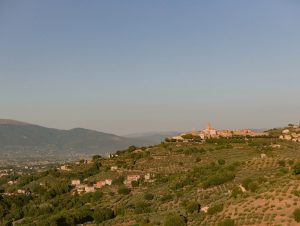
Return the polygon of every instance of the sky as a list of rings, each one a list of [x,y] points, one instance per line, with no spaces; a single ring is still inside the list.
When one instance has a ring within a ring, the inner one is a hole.
[[[32,123],[54,128],[66,129],[81,127],[123,135],[151,131],[181,131],[204,128],[209,121],[215,128],[270,128],[300,122],[300,2],[296,0],[253,0],[249,1],[237,0],[220,1],[138,0],[91,0],[87,1],[67,0],[0,0],[0,118],[8,118]]]

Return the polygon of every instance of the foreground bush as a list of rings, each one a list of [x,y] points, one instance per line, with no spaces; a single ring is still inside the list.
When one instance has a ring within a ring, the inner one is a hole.
[[[125,187],[121,187],[118,191],[119,194],[127,195],[132,191],[130,189]]]
[[[212,215],[222,211],[224,207],[223,204],[217,204],[209,208],[207,213],[210,215]]]
[[[183,204],[185,208],[186,211],[191,214],[195,212],[198,213],[200,212],[201,207],[199,203],[195,201],[189,201],[185,203],[183,203]]]
[[[295,209],[293,213],[295,221],[299,223],[300,221],[300,209],[298,208],[296,209]]]
[[[151,212],[151,206],[150,204],[146,202],[141,201],[135,204],[135,208],[134,212],[137,214],[147,213]]]
[[[186,221],[184,217],[179,215],[171,215],[173,216],[168,216],[166,219],[165,224],[164,222],[164,226],[185,226],[187,225]]]
[[[296,163],[298,164],[295,164],[293,169],[294,173],[294,174],[299,175],[300,173],[300,163]]]
[[[224,171],[226,172],[221,172],[215,175],[210,176],[205,182],[204,180],[203,186],[204,188],[208,188],[214,186],[220,185],[233,180],[235,178],[235,174],[232,172],[228,172]]]
[[[111,219],[115,217],[114,211],[108,208],[96,208],[94,212],[93,217],[95,221],[95,222],[100,223],[107,220]]]
[[[145,193],[144,195],[144,199],[149,200],[153,200],[154,196],[153,194],[149,193]]]
[[[234,220],[230,219],[226,219],[218,223],[218,226],[234,226],[235,224],[234,225]]]

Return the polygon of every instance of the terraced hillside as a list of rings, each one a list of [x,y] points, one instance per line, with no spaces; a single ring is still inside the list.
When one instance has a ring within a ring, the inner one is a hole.
[[[13,223],[17,225],[73,225],[77,224],[92,225],[167,225],[290,225],[298,225],[300,208],[300,143],[282,140],[274,137],[266,138],[235,138],[208,140],[204,142],[170,142],[148,147],[137,148],[133,147],[118,152],[110,158],[103,158],[99,156],[94,156],[93,160],[68,163],[59,169],[54,169],[22,176],[16,175],[1,178],[2,197],[0,201],[0,217],[2,225]],[[80,184],[71,185],[71,180],[80,180]]]

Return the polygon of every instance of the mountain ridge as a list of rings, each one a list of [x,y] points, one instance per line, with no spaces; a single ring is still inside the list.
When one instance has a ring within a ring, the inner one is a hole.
[[[29,125],[29,123],[24,122],[11,119],[0,119],[0,125]]]
[[[68,130],[55,129],[9,119],[0,119],[0,157],[16,157],[19,155],[28,157],[33,156],[47,157],[51,152],[51,155],[65,155],[67,156],[71,154],[100,154],[102,155],[111,153],[117,151],[117,150],[126,148],[131,145],[141,146],[154,144],[158,141],[149,140],[142,138],[132,138],[120,136],[114,134],[81,128],[75,128]]]

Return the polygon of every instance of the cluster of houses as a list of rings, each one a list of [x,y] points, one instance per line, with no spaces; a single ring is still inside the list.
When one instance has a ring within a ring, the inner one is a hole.
[[[132,182],[137,181],[141,179],[141,176],[139,175],[128,175],[125,180],[124,183],[125,185],[130,187],[132,186]],[[152,175],[149,173],[148,173],[144,175],[144,181],[147,182],[152,182],[154,181],[153,177],[155,176],[153,175]]]
[[[83,183],[78,179],[71,180],[71,185],[74,187],[73,192],[74,193],[80,194],[87,193],[95,192],[97,188],[98,189],[102,188],[105,186],[111,186],[112,184],[112,179],[108,178],[110,179],[101,180],[97,182],[91,186],[88,185]],[[140,180],[142,176],[138,175],[127,175],[127,176],[123,183],[124,183],[125,186],[132,187],[132,182],[136,181],[136,182]],[[144,174],[144,180],[147,182],[151,182],[155,181],[153,179],[154,176],[149,173],[148,172],[145,176]]]
[[[61,165],[60,168],[60,170],[65,171],[71,171],[68,167],[67,165]]]
[[[17,189],[16,193],[19,194],[27,194],[27,195],[31,193],[29,192],[24,189]],[[17,183],[16,179],[15,181],[8,181],[9,186],[10,185],[13,185]],[[7,195],[13,195],[13,193],[4,193]]]
[[[128,175],[124,182],[125,185],[130,187],[132,184],[132,182],[136,181],[136,182],[140,179],[140,175]]]
[[[283,130],[281,135],[279,137],[280,139],[285,140],[297,142],[300,142],[300,126],[298,125],[292,125],[290,128],[286,129]]]
[[[226,138],[239,136],[240,137],[259,137],[266,136],[270,135],[266,132],[258,132],[248,129],[227,130],[219,130],[212,127],[209,123],[206,129],[199,131],[194,130],[181,134],[177,136],[171,137],[172,140],[183,141],[188,140],[184,137],[187,135],[191,135],[194,137],[199,137],[203,140],[207,139],[208,138],[213,138],[226,137]]]
[[[90,186],[86,184],[82,184],[80,180],[78,179],[74,179],[76,180],[71,180],[71,184],[74,188],[74,193],[77,192],[77,194],[88,193],[95,192],[96,190],[96,188],[101,188],[107,185],[109,186],[112,185],[112,179],[106,179],[101,181],[95,182],[97,183],[91,186]]]
[[[0,171],[0,178],[6,176],[10,175],[9,174],[9,170],[5,169],[1,170]]]

